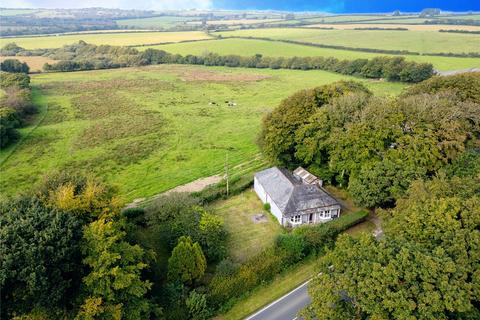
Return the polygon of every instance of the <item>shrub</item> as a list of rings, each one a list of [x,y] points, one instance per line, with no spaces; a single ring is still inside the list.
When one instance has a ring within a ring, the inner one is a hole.
[[[4,89],[7,88],[15,86],[22,88],[29,88],[30,82],[30,78],[27,74],[23,73],[12,73],[1,71],[0,72],[0,88]]]
[[[19,126],[20,122],[17,117],[15,111],[9,108],[0,108],[0,148],[3,148],[10,144],[14,142],[19,138],[19,132],[15,129]]]
[[[192,195],[200,201],[205,204],[219,199],[223,199],[227,198],[226,183],[227,182],[223,181],[214,185],[210,186],[199,192],[192,193]],[[246,175],[238,177],[229,180],[229,191],[228,196],[239,194],[253,185],[253,175]]]
[[[2,71],[16,73],[28,73],[29,71],[29,67],[25,62],[21,62],[17,59],[7,59],[0,63],[0,70]]]
[[[217,273],[214,276],[208,286],[209,298],[210,303],[216,307],[223,307],[227,306],[228,302],[246,293],[262,283],[270,281],[273,277],[293,263],[288,254],[284,251],[273,248],[269,248],[253,257],[242,265],[232,274],[228,275]]]
[[[207,304],[206,295],[198,293],[194,290],[189,293],[189,295],[185,302],[190,316],[189,319],[196,320],[205,320],[209,318],[210,314]]]
[[[263,205],[263,209],[270,212],[271,208],[271,207],[270,203],[266,203]]]
[[[128,220],[126,221],[133,223],[137,225],[142,225],[142,226],[146,224],[145,215],[145,209],[137,207],[132,207],[134,208],[128,208],[122,211],[122,215]]]
[[[216,267],[215,272],[217,275],[225,276],[229,276],[231,275],[238,269],[239,265],[231,260],[230,258],[226,258],[218,263]]]
[[[294,233],[289,233],[287,234],[281,234],[277,237],[276,241],[276,245],[280,250],[284,250],[288,255],[293,262],[297,262],[301,260],[305,256],[306,250],[306,243],[305,239],[302,234]]]

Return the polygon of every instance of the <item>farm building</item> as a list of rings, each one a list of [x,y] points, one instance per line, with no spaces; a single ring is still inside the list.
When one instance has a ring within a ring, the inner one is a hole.
[[[294,227],[303,224],[310,224],[321,223],[329,221],[340,216],[341,207],[338,201],[322,188],[322,182],[316,177],[303,168],[299,167],[292,173],[284,168],[273,167],[256,173],[254,177],[254,188],[261,201],[270,205],[271,212],[277,219],[281,225]]]

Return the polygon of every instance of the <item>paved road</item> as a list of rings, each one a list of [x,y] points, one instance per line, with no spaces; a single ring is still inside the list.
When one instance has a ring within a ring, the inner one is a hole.
[[[307,290],[308,281],[292,291],[280,298],[254,314],[246,318],[246,320],[292,320],[297,318],[297,313],[312,301],[308,295]]]

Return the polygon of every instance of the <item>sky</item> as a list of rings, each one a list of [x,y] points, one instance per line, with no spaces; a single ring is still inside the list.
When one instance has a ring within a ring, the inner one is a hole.
[[[424,8],[439,8],[446,11],[480,11],[480,0],[342,0],[322,0],[318,1],[296,0],[134,0],[75,0],[71,1],[63,0],[0,0],[0,7],[35,8],[68,8],[97,7],[150,10],[179,9],[177,10],[194,8],[201,9],[238,9],[242,10],[251,9],[266,10],[268,9],[290,11],[317,11],[338,13],[390,12],[397,9],[406,12],[416,12],[420,11]]]

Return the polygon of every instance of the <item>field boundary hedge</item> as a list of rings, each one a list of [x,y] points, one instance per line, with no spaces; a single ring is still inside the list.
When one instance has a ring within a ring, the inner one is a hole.
[[[266,41],[279,42],[302,45],[322,48],[342,50],[363,52],[372,53],[376,53],[396,55],[411,55],[434,56],[442,56],[461,57],[459,58],[468,57],[476,57],[480,56],[480,53],[473,52],[467,53],[422,53],[406,50],[399,50],[377,49],[372,48],[352,47],[337,45],[331,45],[300,41],[295,40],[281,39],[274,39],[266,37],[242,36],[223,36],[219,39],[224,39],[228,38],[261,40]],[[303,29],[314,29],[316,28],[311,28],[303,27]]]
[[[214,309],[222,313],[228,311],[238,299],[244,297],[260,286],[270,283],[275,277],[312,256],[324,254],[326,248],[331,248],[340,233],[355,225],[364,221],[369,214],[365,209],[342,217],[329,222],[312,226],[305,226],[295,229],[289,233],[280,234],[275,245],[261,252],[248,260],[227,274],[216,272],[208,286],[208,301]]]
[[[431,77],[434,73],[433,64],[406,61],[404,57],[397,57],[381,56],[368,59],[340,60],[334,57],[292,57],[288,58],[282,57],[264,57],[260,54],[248,57],[236,55],[221,55],[213,53],[208,53],[203,56],[172,54],[162,50],[149,48],[141,52],[131,47],[98,46],[81,42],[54,50],[47,50],[42,54],[51,58],[69,55],[70,60],[62,60],[54,64],[45,63],[44,71],[70,71],[104,69],[134,66],[140,66],[162,64],[183,64],[232,67],[281,69],[308,70],[322,70],[334,72],[346,75],[375,79],[385,78],[389,81],[396,81],[412,83],[420,82]],[[8,50],[17,54],[25,54],[30,52],[11,43],[4,51]]]

